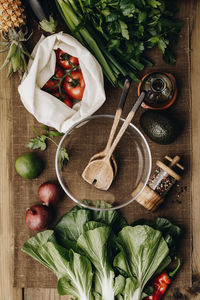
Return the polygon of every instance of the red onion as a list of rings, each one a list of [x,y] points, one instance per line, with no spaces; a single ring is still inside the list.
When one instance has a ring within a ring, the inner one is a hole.
[[[38,190],[38,196],[41,202],[46,205],[55,205],[61,198],[63,193],[61,188],[59,184],[51,182],[46,182],[41,185],[40,186]]]
[[[46,206],[41,204],[39,204],[33,206],[27,210],[25,218],[26,225],[32,230],[41,231],[47,228],[50,223],[52,219],[52,213],[49,207]]]

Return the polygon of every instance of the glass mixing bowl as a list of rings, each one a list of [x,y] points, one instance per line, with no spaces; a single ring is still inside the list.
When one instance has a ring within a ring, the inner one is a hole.
[[[55,161],[57,177],[65,193],[74,201],[78,204],[84,207],[95,210],[110,210],[122,208],[134,201],[144,188],[148,181],[150,175],[152,162],[150,149],[145,138],[138,128],[131,124],[129,126],[120,141],[113,154],[117,164],[117,173],[110,187],[107,191],[100,190],[86,182],[82,177],[82,173],[92,156],[105,148],[113,121],[114,115],[93,115],[75,124],[65,133],[60,142],[56,153],[56,157]],[[61,148],[66,148],[69,155],[69,160],[62,171],[59,160],[59,152]],[[124,119],[120,119],[119,128],[123,125]],[[109,207],[105,207],[105,202],[107,202]]]

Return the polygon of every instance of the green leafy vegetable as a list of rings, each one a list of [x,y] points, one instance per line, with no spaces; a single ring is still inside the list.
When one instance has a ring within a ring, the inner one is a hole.
[[[141,225],[126,226],[128,225],[118,211],[94,211],[75,206],[59,220],[53,230],[47,230],[37,234],[26,242],[22,248],[22,250],[56,274],[58,281],[58,291],[60,295],[72,294],[78,300],[140,300],[150,294],[151,289],[148,284],[149,280],[157,273],[161,272],[170,264],[171,260],[169,256],[170,251],[167,241],[169,235],[174,238],[180,236],[180,229],[165,218],[158,218],[154,221],[140,220],[135,223],[141,223]],[[149,225],[144,225],[146,221]]]
[[[118,233],[123,227],[127,225],[126,221],[116,210],[106,211],[92,211],[88,209],[82,209],[77,206],[75,206],[58,221],[54,229],[56,237],[61,245],[68,248],[68,246],[73,247],[71,248],[76,249],[76,244],[77,240],[81,234],[85,231],[84,226],[89,226],[87,222],[94,221],[99,223],[103,223],[103,224],[112,226],[113,233]]]
[[[124,295],[125,299],[132,299],[137,300],[141,299],[143,290],[145,285],[152,276],[153,276],[160,265],[168,255],[169,251],[167,244],[162,236],[161,232],[154,229],[148,226],[144,225],[144,226],[139,225],[134,227],[128,226],[124,227],[117,237],[117,243],[123,254],[124,259],[128,268],[131,277],[126,280],[127,289],[125,286]]]
[[[93,274],[92,270],[92,266],[90,262],[86,257],[76,253],[72,250],[68,250],[62,247],[54,242],[49,242],[48,239],[52,235],[53,231],[48,230],[37,234],[26,242],[21,250],[30,255],[46,267],[55,273],[58,279],[58,291],[60,295],[70,294],[75,296],[79,299],[88,300],[93,299],[91,292],[92,280]]]
[[[176,250],[179,243],[180,238],[182,233],[180,227],[179,227],[175,225],[167,219],[165,218],[157,217],[154,221],[150,220],[141,219],[133,223],[132,226],[139,225],[148,225],[162,232],[162,234],[164,238],[167,243],[170,250],[170,253],[169,253],[172,258],[175,256]]]
[[[84,232],[83,227],[85,223],[91,220],[91,211],[89,210],[80,209],[79,207],[74,207],[66,214],[59,220],[54,229],[56,238],[62,246],[66,247],[67,248],[71,248],[75,250],[77,248],[76,244],[77,240],[82,233]]]
[[[58,147],[58,144],[52,139],[55,137],[63,136],[63,133],[61,133],[56,130],[50,130],[48,126],[43,126],[42,128],[45,132],[45,134],[42,134],[37,131],[34,127],[35,126],[31,125],[32,130],[37,134],[37,136],[33,138],[32,137],[27,145],[27,148],[34,149],[39,149],[42,151],[46,150],[47,146],[47,140],[49,140],[53,143]],[[65,148],[61,148],[59,154],[59,159],[61,166],[61,170],[63,169],[64,165],[66,165],[69,159],[69,156]]]
[[[111,227],[105,226],[103,227],[99,227],[92,230],[88,230],[79,237],[77,243],[79,247],[80,247],[96,268],[95,277],[96,275],[96,285],[100,287],[100,292],[102,296],[102,299],[110,300],[114,299],[114,287],[113,285],[115,276],[110,263],[108,259],[107,246],[108,240],[111,234]]]
[[[138,81],[137,73],[149,62],[145,59],[145,53],[156,45],[163,52],[163,58],[167,63],[174,64],[176,60],[172,50],[173,45],[177,42],[178,36],[183,24],[183,22],[174,18],[174,15],[177,11],[174,4],[170,1],[158,0],[98,0],[91,1],[85,0],[55,0],[58,8],[66,24],[76,38],[95,55],[102,67],[105,75],[112,84],[122,86],[125,76],[127,75],[134,80]],[[141,68],[136,68],[138,64]]]

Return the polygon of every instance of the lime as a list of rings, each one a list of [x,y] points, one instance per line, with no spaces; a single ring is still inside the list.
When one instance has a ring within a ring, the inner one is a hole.
[[[28,179],[32,179],[38,177],[43,170],[44,169],[44,165],[42,160],[34,153],[28,152],[29,153],[24,153],[20,156],[17,159],[15,163],[15,167],[18,174],[22,177]]]

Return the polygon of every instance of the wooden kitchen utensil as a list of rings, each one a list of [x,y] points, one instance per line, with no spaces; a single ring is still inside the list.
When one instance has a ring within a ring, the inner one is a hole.
[[[108,190],[114,178],[114,175],[110,159],[112,154],[123,135],[133,118],[136,112],[140,106],[145,96],[145,92],[142,91],[140,95],[129,113],[123,124],[116,137],[104,158],[92,161],[89,162],[89,163],[84,170],[82,174],[83,179],[89,183],[89,184],[93,184],[96,188],[103,190]]]
[[[125,80],[121,96],[119,102],[118,107],[116,111],[113,123],[108,140],[107,144],[105,148],[105,149],[100,152],[95,154],[91,157],[90,161],[93,161],[97,159],[103,159],[107,154],[111,146],[116,130],[119,123],[120,117],[121,117],[123,108],[128,94],[131,83],[131,80],[128,76]],[[111,159],[113,165],[114,175],[116,175],[117,171],[117,164],[113,155],[112,154]]]

